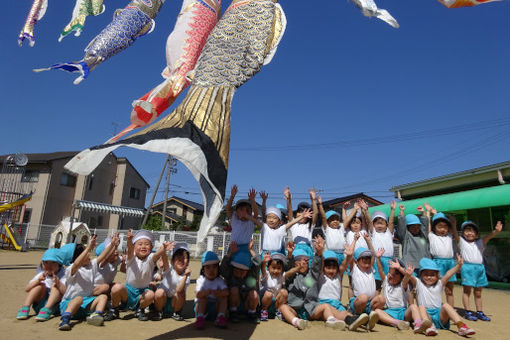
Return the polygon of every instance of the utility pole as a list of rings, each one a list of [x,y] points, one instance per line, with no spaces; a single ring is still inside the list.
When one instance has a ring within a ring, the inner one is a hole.
[[[177,169],[176,167],[177,163],[176,159],[169,155],[169,160],[167,164],[167,173],[165,191],[163,207],[162,222],[162,228],[166,230],[166,222],[167,206],[168,194],[170,182],[170,177],[171,173],[177,173]]]
[[[148,217],[149,214],[152,208],[156,194],[157,194],[162,177],[166,168],[167,163],[168,163],[171,156],[169,155],[168,155],[163,165],[162,170],[159,177],[152,196],[146,213],[143,219],[141,226],[142,227],[146,224]]]

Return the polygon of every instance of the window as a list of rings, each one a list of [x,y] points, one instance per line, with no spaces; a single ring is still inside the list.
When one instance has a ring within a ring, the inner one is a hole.
[[[60,185],[70,187],[75,187],[76,183],[76,176],[66,173],[62,173],[60,180]]]
[[[140,195],[141,193],[140,189],[139,189],[132,187],[130,189],[130,198],[133,199],[138,200],[140,199]]]
[[[38,182],[39,178],[39,171],[31,170],[27,170],[29,171],[25,171],[21,179],[21,182],[30,182],[35,183],[33,182]]]
[[[93,175],[89,176],[88,176],[87,180],[88,178],[88,189],[89,191],[92,190],[93,187],[94,177]]]
[[[25,210],[23,218],[23,223],[28,223],[30,222],[32,209],[25,209]]]
[[[97,225],[101,227],[102,225],[103,227],[103,216],[101,215],[99,215],[97,219]]]

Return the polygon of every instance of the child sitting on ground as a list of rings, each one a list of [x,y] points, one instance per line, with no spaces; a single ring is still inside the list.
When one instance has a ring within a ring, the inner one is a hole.
[[[228,253],[224,257],[220,265],[220,274],[225,280],[229,289],[229,316],[231,321],[235,323],[239,321],[239,314],[243,312],[247,313],[248,320],[252,323],[259,323],[260,321],[256,312],[259,301],[258,288],[258,280],[261,262],[260,256],[257,255],[253,249],[253,240],[251,240],[248,247],[250,253],[240,252],[235,242],[231,242]]]
[[[391,208],[389,220],[384,212],[375,210],[371,217],[368,210],[368,206],[364,201],[361,206],[363,215],[368,224],[369,232],[374,249],[378,250],[383,248],[384,252],[380,259],[382,265],[384,274],[388,274],[389,270],[389,262],[393,259],[394,249],[393,242],[394,226],[394,222],[396,203],[394,200],[390,205]],[[383,279],[380,275],[378,269],[374,268],[374,274],[378,288],[380,290],[380,284]]]
[[[380,259],[383,254],[382,250],[377,252],[376,257],[377,267],[383,282],[382,287],[386,302],[386,309],[375,309],[380,321],[388,325],[396,327],[400,330],[405,330],[409,328],[410,324],[409,322],[414,321],[414,333],[422,333],[432,325],[431,321],[426,319],[422,322],[417,305],[408,303],[409,299],[410,289],[409,281],[414,272],[414,267],[410,264],[404,270],[404,263],[399,259],[389,262],[390,268],[387,275],[384,272]]]
[[[362,237],[364,238],[370,249],[364,248],[357,248],[354,254],[354,263],[352,266],[352,284],[354,296],[349,301],[350,307],[353,312],[357,314],[366,313],[369,315],[369,320],[367,326],[367,330],[372,330],[378,321],[378,315],[375,311],[377,308],[381,309],[385,304],[385,298],[377,293],[373,267],[375,260],[374,254],[375,252],[368,234],[363,234]]]
[[[287,259],[282,253],[276,252],[271,253],[265,252],[261,268],[260,290],[261,302],[261,308],[260,321],[267,321],[271,313],[281,320],[281,314],[278,310],[281,305],[287,303],[288,293],[283,287],[286,278],[290,277],[296,274],[299,267],[296,266],[285,272],[283,267],[286,265]]]
[[[191,271],[189,267],[189,252],[187,243],[181,243],[169,242],[165,247],[165,251],[162,255],[163,267],[161,283],[155,293],[155,303],[154,301],[155,312],[152,319],[158,321],[162,319],[164,315],[170,316],[177,321],[183,321],[182,310],[186,300],[186,289],[190,283],[190,277]],[[166,252],[171,252],[171,268],[166,253]]]
[[[66,291],[60,304],[60,310],[62,311],[61,322],[59,325],[59,330],[67,331],[72,329],[70,323],[71,318],[80,319],[86,319],[88,324],[99,326],[103,325],[104,320],[103,313],[108,299],[106,294],[102,294],[98,296],[93,296],[94,282],[98,269],[98,264],[105,260],[107,252],[103,252],[98,258],[91,261],[89,255],[90,251],[94,249],[97,236],[94,235],[86,249],[79,245],[75,247],[73,254],[73,259],[70,266],[66,268]],[[108,250],[119,245],[115,240],[109,245]]]
[[[227,328],[227,323],[226,314],[228,306],[228,302],[229,290],[224,280],[219,276],[219,258],[213,251],[208,251],[203,254],[201,262],[202,264],[200,275],[196,282],[196,287],[195,310],[196,316],[195,329],[205,329],[205,320],[215,320],[215,326],[222,328]]]
[[[58,305],[66,289],[65,284],[65,269],[58,249],[52,248],[45,251],[42,257],[41,263],[38,269],[38,273],[33,277],[25,288],[26,296],[23,306],[20,308],[16,317],[19,321],[27,319],[30,311],[31,306],[37,314],[36,321],[45,321],[50,319],[52,315],[58,314]]]
[[[458,254],[456,266],[448,271],[441,279],[440,276],[440,269],[434,261],[428,258],[424,258],[420,260],[419,280],[413,277],[411,279],[416,287],[417,297],[419,307],[420,315],[423,320],[428,319],[432,321],[433,325],[424,331],[427,336],[434,336],[438,334],[437,329],[449,329],[451,320],[455,323],[458,328],[458,335],[463,336],[474,335],[475,331],[462,322],[460,317],[453,307],[446,303],[442,303],[442,293],[444,285],[448,282],[452,275],[459,271],[463,264],[463,259]]]
[[[321,197],[317,197],[318,204],[320,213],[322,220],[322,230],[324,235],[325,245],[326,249],[334,252],[337,256],[338,263],[341,264],[345,258],[344,253],[345,244],[346,244],[344,227],[340,224],[340,214],[333,210],[325,211],[323,206]]]
[[[417,215],[411,214],[404,216],[405,206],[400,204],[400,213],[398,217],[398,221],[396,235],[402,246],[402,257],[406,264],[411,264],[415,269],[415,277],[419,269],[419,263],[422,258],[430,258],[430,254],[428,240],[428,219],[423,214],[419,219]],[[424,209],[420,206],[417,210],[423,213]]]
[[[152,253],[152,234],[146,230],[140,230],[134,235],[130,229],[127,234],[127,249],[126,272],[126,284],[117,283],[112,287],[111,296],[112,309],[108,315],[108,320],[119,318],[119,312],[120,304],[131,310],[137,309],[136,314],[139,321],[146,321],[150,318],[145,314],[145,308],[154,302],[154,292],[148,288],[152,278],[155,265],[165,250],[165,243],[158,249],[156,253]]]
[[[114,280],[118,270],[118,267],[122,260],[119,255],[117,247],[109,247],[112,241],[108,236],[103,243],[99,244],[96,248],[95,253],[98,258],[103,252],[108,251],[103,262],[98,264],[98,268],[97,275],[94,282],[94,288],[93,295],[96,296],[103,294],[109,295]],[[118,238],[118,232],[113,238]],[[120,244],[120,239],[118,240],[119,244]]]
[[[439,212],[434,214],[431,221],[429,221],[429,229],[428,238],[430,246],[430,253],[434,262],[437,264],[440,269],[440,275],[444,276],[448,270],[452,269],[455,265],[453,244],[454,240],[458,243],[459,237],[456,227],[456,222],[453,216],[449,218],[443,213]],[[446,300],[450,306],[454,306],[454,298],[453,293],[454,283],[458,280],[455,273],[446,284],[445,289]],[[430,214],[435,210],[430,205],[424,204],[426,209],[428,218],[430,218]]]
[[[475,321],[478,319],[484,321],[490,321],[490,318],[484,314],[482,302],[482,290],[488,283],[485,268],[483,264],[483,253],[488,242],[502,231],[503,226],[500,220],[498,221],[492,233],[491,233],[479,240],[479,228],[473,221],[465,221],[461,227],[461,237],[459,241],[460,252],[465,262],[462,267],[461,272],[463,291],[463,304],[466,311],[466,317],[468,320]],[[474,299],[477,312],[475,313],[471,311],[469,301],[472,288],[474,288]]]

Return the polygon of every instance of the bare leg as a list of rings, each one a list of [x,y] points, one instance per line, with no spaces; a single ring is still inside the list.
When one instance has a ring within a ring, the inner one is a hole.
[[[444,303],[441,308],[440,315],[440,319],[441,323],[446,324],[451,319],[455,324],[460,323],[461,319],[458,313],[456,312],[454,308],[447,303]]]
[[[396,326],[395,325],[397,321],[392,317],[384,311],[381,309],[376,309],[375,311],[378,315],[380,321],[387,325],[394,326]]]
[[[288,299],[288,291],[285,289],[281,289],[279,293],[277,295],[275,299],[275,306],[277,310],[279,307],[280,306],[286,304]]]
[[[365,311],[367,303],[368,303],[369,299],[367,295],[363,294],[359,296],[354,300],[354,308],[356,313],[359,314],[363,313]]]
[[[172,298],[172,307],[175,312],[180,312],[182,309],[185,303],[186,299],[185,290],[181,291],[183,292],[177,292]]]
[[[107,295],[103,294],[102,294],[97,297],[94,300],[91,304],[90,309],[93,312],[98,311],[102,313],[103,312],[104,312],[108,299]]]
[[[76,314],[80,307],[83,302],[83,298],[80,296],[78,296],[74,298],[69,302],[65,311],[66,313],[70,313],[72,315]]]
[[[55,305],[61,301],[62,295],[58,289],[54,286],[51,287],[50,292],[48,299],[46,303],[45,308],[52,309]]]
[[[154,302],[154,292],[150,290],[147,290],[141,295],[140,300],[140,308],[144,309],[152,303]]]
[[[349,280],[348,297],[349,301],[353,296],[354,298],[354,294],[352,286],[352,277],[350,275],[348,276]]]
[[[420,314],[422,320],[427,320],[432,321],[428,313],[427,312],[425,307],[421,306],[419,306],[419,310]]]
[[[100,284],[95,287],[94,286],[93,294],[94,296],[98,296],[102,294],[108,294],[110,291],[110,285],[106,283],[102,284]]]
[[[237,287],[231,287],[230,289],[230,293],[228,298],[229,302],[229,306],[231,309],[234,308],[238,308],[240,304],[240,295],[239,288]]]
[[[474,299],[477,312],[478,311],[483,311],[482,298],[482,287],[475,287],[474,290]]]
[[[254,290],[250,290],[252,291],[249,291],[247,298],[245,302],[245,307],[247,310],[248,311],[252,311],[256,310],[257,307],[259,302],[259,297],[258,293]]]
[[[453,292],[454,286],[454,282],[448,282],[445,287],[445,291],[446,299],[447,303],[451,306],[454,306],[454,297]]]
[[[294,309],[289,306],[285,304],[280,306],[280,311],[285,320],[286,321],[290,324],[292,324],[293,319],[297,317],[297,313]]]
[[[378,295],[371,299],[371,310],[373,311],[377,309],[381,309],[384,307],[386,300],[385,302],[385,297],[381,295]]]
[[[315,309],[314,314],[310,316],[311,321],[312,320],[321,320],[326,321],[329,317],[333,316],[332,307],[328,304],[326,303],[318,305]]]
[[[197,315],[204,314],[205,314],[208,302],[208,299],[206,298],[199,298],[197,302],[196,309]]]
[[[337,320],[341,320],[344,321],[347,316],[352,316],[352,314],[346,311],[347,310],[341,311],[337,310],[336,308],[332,307],[331,310],[333,315]]]
[[[469,286],[463,286],[463,295],[462,299],[463,303],[463,306],[466,311],[469,311],[470,309],[470,303],[471,287]]]
[[[157,289],[154,295],[155,295],[154,300],[154,306],[156,310],[156,311],[161,312],[165,306],[167,300],[167,296],[166,292],[162,289]]]
[[[228,306],[228,298],[226,297],[218,297],[217,300],[216,307],[217,313],[221,313],[226,314]]]
[[[261,300],[261,306],[262,310],[267,310],[270,306],[272,302],[273,294],[272,292],[266,291],[265,291],[263,296]]]
[[[128,298],[128,293],[127,289],[123,284],[117,283],[112,287],[111,294],[111,298],[112,306],[114,307],[118,307],[121,302],[127,302]]]
[[[414,304],[410,305],[409,304],[408,308],[405,313],[404,319],[407,321],[415,321],[420,319],[421,320],[420,312],[418,308],[419,307]]]
[[[24,306],[29,306],[29,307],[34,303],[41,301],[44,297],[46,293],[46,286],[42,285],[37,285],[29,291],[24,301]]]

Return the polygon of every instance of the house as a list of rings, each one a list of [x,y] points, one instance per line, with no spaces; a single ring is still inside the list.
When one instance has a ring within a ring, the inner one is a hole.
[[[184,222],[189,226],[195,221],[199,221],[203,215],[204,209],[203,205],[177,196],[173,196],[167,199],[166,214],[166,218],[165,229],[168,229],[173,223]],[[153,205],[152,208],[151,215],[156,215],[162,217],[164,204],[164,200]]]
[[[405,213],[415,213],[418,206],[429,203],[437,210],[455,216],[459,227],[462,222],[468,220],[474,221],[480,228],[480,235],[483,236],[492,231],[497,221],[502,221],[505,227],[495,240],[490,242],[485,253],[486,268],[489,278],[496,280],[510,280],[510,232],[508,226],[510,226],[510,161],[507,161],[432,178],[395,186],[390,189],[394,194],[396,198],[402,200],[399,204],[405,205]],[[381,210],[388,213],[390,209],[388,204],[371,208],[370,210]]]
[[[323,206],[325,210],[335,210],[341,214],[343,206],[346,202],[350,202],[348,207],[348,211],[353,208],[354,204],[358,199],[362,199],[367,203],[369,207],[375,206],[383,204],[382,202],[369,196],[362,193],[359,193],[351,195],[337,198],[325,201],[323,201]]]
[[[57,225],[66,217],[71,216],[74,201],[82,200],[135,208],[144,208],[146,192],[150,186],[134,167],[127,158],[114,156],[111,152],[89,176],[71,174],[64,169],[64,165],[79,152],[66,152],[41,153],[27,154],[28,162],[25,167],[24,173],[17,174],[15,180],[23,183],[26,191],[34,191],[32,199],[26,203],[23,213],[19,214],[13,222],[31,223],[28,238],[36,238],[39,225]],[[141,224],[141,218],[135,217],[120,218],[118,215],[91,211],[80,210],[79,216],[74,216],[77,220],[86,223],[91,228],[126,229]],[[8,155],[0,156],[0,162],[4,162]],[[0,184],[3,176],[12,175],[0,173]]]

